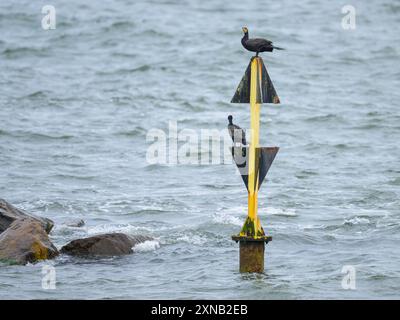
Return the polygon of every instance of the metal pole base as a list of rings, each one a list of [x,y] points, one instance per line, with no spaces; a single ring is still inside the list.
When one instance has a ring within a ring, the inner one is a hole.
[[[264,273],[264,258],[265,244],[272,240],[272,237],[266,236],[259,238],[254,239],[254,238],[243,236],[232,236],[232,239],[239,243],[240,251],[239,258],[239,262],[240,266],[239,269],[241,273]]]

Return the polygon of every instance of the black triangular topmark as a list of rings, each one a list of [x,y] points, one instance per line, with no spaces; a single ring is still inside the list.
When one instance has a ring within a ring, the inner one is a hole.
[[[258,189],[260,189],[262,183],[280,147],[261,147],[256,149],[256,162],[255,166],[256,170],[256,177],[259,177],[254,182],[256,185],[258,182]],[[232,155],[240,173],[244,183],[248,191],[248,159],[249,147],[232,147],[231,149]]]
[[[261,67],[261,72],[262,74],[261,79],[257,79],[257,93],[256,103],[270,103],[279,104],[280,101],[266,68],[261,57],[257,57],[258,61]],[[250,103],[250,92],[251,70],[251,64],[254,57],[251,60],[231,101],[231,103]]]
[[[259,174],[259,183],[258,188],[260,189],[262,183],[276,155],[279,150],[279,147],[262,147],[256,149],[260,149],[260,162],[259,169],[260,167]]]

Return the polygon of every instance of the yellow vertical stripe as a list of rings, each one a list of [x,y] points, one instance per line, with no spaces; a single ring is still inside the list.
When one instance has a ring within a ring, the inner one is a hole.
[[[258,182],[258,175],[256,176],[256,170],[255,166],[256,162],[256,149],[259,145],[259,132],[260,110],[260,105],[257,101],[259,87],[259,79],[261,75],[261,65],[258,57],[252,59],[251,68],[250,91],[250,111],[251,115],[250,119],[251,135],[251,139],[249,149],[249,157],[248,188],[249,193],[248,198],[248,215],[251,220],[255,222],[257,221],[257,204]]]

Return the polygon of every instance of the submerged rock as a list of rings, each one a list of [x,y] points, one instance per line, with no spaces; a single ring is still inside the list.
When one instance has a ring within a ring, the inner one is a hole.
[[[25,218],[29,218],[37,221],[43,226],[44,230],[48,233],[50,232],[54,225],[53,221],[46,218],[38,217],[23,210],[17,208],[12,205],[3,199],[0,199],[0,234],[6,230],[13,222],[19,219]]]
[[[7,230],[0,234],[0,261],[15,264],[25,264],[29,262],[32,263],[41,260],[50,259],[55,257],[59,254],[57,249],[51,242],[41,223],[35,219],[29,218],[24,218],[14,221],[7,229]]]
[[[79,227],[83,227],[85,224],[84,220],[80,219],[70,219],[72,220],[65,221],[63,224],[69,227],[74,227],[78,228]]]
[[[153,240],[153,238],[146,236],[129,236],[122,233],[113,233],[109,234],[103,234],[94,236],[87,238],[74,240],[61,248],[61,253],[78,256],[112,256],[129,254],[133,252],[132,247],[139,243],[141,243],[149,240]]]

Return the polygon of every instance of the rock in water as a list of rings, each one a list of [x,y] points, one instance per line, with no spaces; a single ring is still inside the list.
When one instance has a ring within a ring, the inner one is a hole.
[[[130,236],[120,233],[112,233],[110,234],[103,234],[94,236],[87,238],[74,240],[62,247],[61,252],[71,255],[80,256],[112,256],[129,254],[133,252],[132,247],[139,243],[141,243],[149,240],[153,240],[153,238],[145,236]]]
[[[50,232],[54,225],[54,224],[51,220],[46,218],[38,217],[23,210],[17,208],[13,206],[6,201],[0,198],[0,234],[4,231],[15,221],[22,218],[30,218],[37,221],[41,223],[45,231],[48,233]]]
[[[69,227],[74,227],[76,228],[83,227],[85,224],[84,220],[80,219],[74,219],[66,221],[65,220],[64,224]]]
[[[35,219],[29,218],[24,218],[14,221],[7,229],[7,230],[0,234],[0,261],[15,264],[25,264],[29,262],[32,263],[41,260],[50,259],[56,257],[58,254],[58,250],[51,242],[41,223]]]

